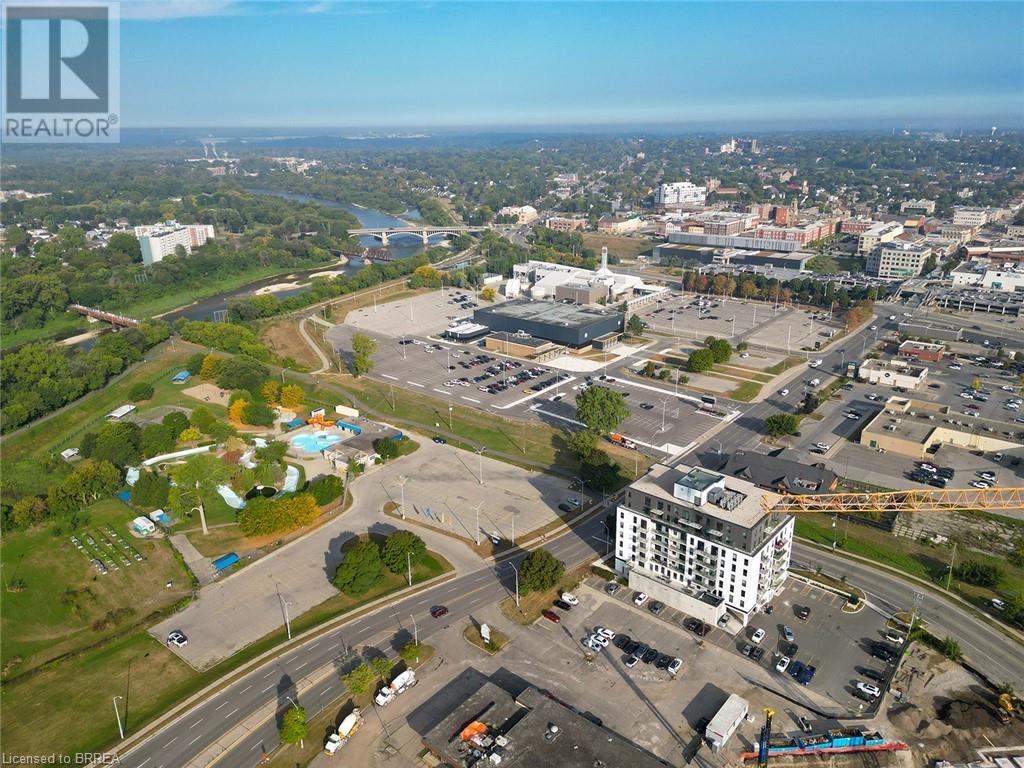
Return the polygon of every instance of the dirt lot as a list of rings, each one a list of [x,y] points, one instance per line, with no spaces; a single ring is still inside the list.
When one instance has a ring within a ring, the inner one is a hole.
[[[320,367],[320,360],[302,339],[298,332],[296,320],[281,320],[266,324],[260,329],[259,338],[273,353],[284,358],[289,357],[305,368],[314,369]]]

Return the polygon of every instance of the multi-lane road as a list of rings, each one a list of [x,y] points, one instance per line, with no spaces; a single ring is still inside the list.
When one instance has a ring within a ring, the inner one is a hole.
[[[223,750],[217,764],[229,768],[255,765],[263,751],[270,752],[278,743],[277,723],[269,711],[282,712],[296,696],[296,682],[326,667],[335,671],[297,697],[311,713],[337,705],[344,691],[339,674],[368,646],[391,652],[412,637],[413,630],[425,641],[446,623],[460,620],[508,595],[514,584],[512,569],[506,564],[488,565],[422,591],[327,632],[248,673],[222,691],[201,702],[121,757],[121,764],[133,768],[186,767],[217,744]],[[912,609],[916,592],[920,592],[919,612],[936,634],[958,639],[967,660],[997,680],[1011,682],[1019,690],[1024,688],[1024,659],[1019,644],[961,607],[919,588],[911,581],[808,545],[796,544],[793,561],[810,566],[821,564],[829,573],[842,574],[865,591],[870,606],[885,613]],[[773,396],[752,406],[681,460],[694,461],[694,455],[717,450],[719,444],[729,449],[752,448],[758,441],[761,422],[766,415],[781,408],[795,408],[802,394],[797,383],[786,397]],[[603,509],[576,528],[548,541],[545,546],[568,565],[586,562],[605,550]],[[839,349],[822,353],[821,375],[837,372],[845,357]],[[268,716],[237,739],[233,733],[237,726],[262,710]],[[441,622],[430,617],[431,606],[445,604],[451,612]],[[864,334],[872,333],[865,328],[844,341],[843,347],[856,348]]]

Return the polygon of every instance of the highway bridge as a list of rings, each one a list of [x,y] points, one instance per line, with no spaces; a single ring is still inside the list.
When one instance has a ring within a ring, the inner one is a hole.
[[[473,233],[485,231],[488,227],[478,226],[457,226],[437,227],[427,226],[421,227],[410,226],[406,227],[375,227],[352,229],[348,231],[351,236],[370,236],[380,240],[383,245],[387,245],[392,237],[403,235],[409,235],[419,237],[424,245],[429,245],[429,238],[438,235],[452,237],[465,233]]]

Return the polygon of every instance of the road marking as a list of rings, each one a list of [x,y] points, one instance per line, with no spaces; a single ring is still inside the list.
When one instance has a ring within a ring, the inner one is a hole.
[[[243,693],[250,689],[253,686],[250,684],[243,689],[239,691],[239,694]]]
[[[153,758],[151,757],[149,757],[141,763],[139,764],[139,768],[141,768]]]
[[[310,650],[317,647],[320,643],[320,641],[318,641],[307,647],[310,649]]]
[[[305,662],[301,665],[295,668],[297,672],[299,670],[300,670],[306,666],[307,666],[309,662]]]
[[[197,736],[196,738],[189,742],[187,746],[191,746],[202,738],[202,736]]]
[[[165,744],[164,747],[165,749],[169,747],[171,744],[177,740],[177,737],[173,737],[170,741]]]
[[[203,722],[203,718],[201,718],[195,722],[191,725],[190,724],[189,729],[191,729]]]
[[[398,378],[394,376],[387,374],[383,374],[382,372],[382,377],[386,378],[391,380],[398,381]]]
[[[237,708],[228,713],[225,715],[225,719],[229,718],[237,712],[239,711],[238,708]]]
[[[461,396],[461,399],[475,403],[480,403],[480,400],[472,398],[465,396]]]
[[[424,385],[415,382],[409,381],[407,379],[407,383],[413,386],[418,386],[416,387],[424,388]]]
[[[442,390],[437,388],[433,388],[433,391],[441,394],[446,395],[450,394],[450,392],[445,390]]]
[[[219,710],[226,705],[230,701],[226,700],[219,705],[215,708],[215,710]]]
[[[262,690],[261,693],[265,693],[276,687],[276,684],[273,684]]]

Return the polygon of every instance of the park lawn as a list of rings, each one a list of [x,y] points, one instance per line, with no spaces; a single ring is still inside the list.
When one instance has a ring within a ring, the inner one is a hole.
[[[503,633],[494,628],[490,628],[489,636],[490,642],[485,642],[478,627],[474,623],[465,628],[463,636],[466,641],[480,649],[486,653],[494,655],[502,650],[510,641],[508,637]]]
[[[192,592],[189,578],[166,539],[134,539],[126,526],[136,513],[117,499],[104,499],[87,508],[91,521],[73,534],[83,541],[87,533],[100,543],[99,534],[108,524],[146,559],[126,567],[117,560],[120,569],[101,576],[92,566],[89,557],[70,543],[71,530],[55,535],[53,523],[48,522],[26,531],[13,531],[4,535],[0,553],[5,564],[3,606],[0,628],[3,637],[2,660],[8,676],[21,674],[51,660],[101,642],[167,609]],[[102,629],[93,629],[94,622],[119,609],[131,609],[131,614],[122,616]],[[18,578],[25,581],[24,591],[11,592],[10,585]],[[164,586],[169,581],[174,585],[169,589]],[[11,663],[20,656],[21,664]]]
[[[795,356],[791,356],[763,370],[772,376],[780,374],[789,369],[805,361],[803,358]]]
[[[763,384],[756,381],[743,381],[726,395],[729,399],[745,402],[749,402],[755,398],[761,391]]]
[[[90,330],[90,325],[84,316],[68,312],[51,319],[41,326],[36,328],[25,328],[13,331],[6,328],[0,338],[2,342],[0,348],[6,350],[29,343],[48,339],[59,336],[66,338]]]
[[[575,590],[589,572],[589,566],[582,566],[565,573],[554,587],[548,590],[532,592],[520,595],[520,604],[517,608],[514,596],[507,597],[499,603],[499,608],[504,616],[511,621],[523,625],[531,625],[541,617],[541,611],[552,606],[554,600],[558,598],[562,592]]]
[[[206,686],[287,640],[283,626],[221,663],[199,674],[141,629],[2,686],[0,697],[4,712],[1,735],[6,751],[24,754],[72,754],[76,752],[97,751],[116,743],[118,735],[112,712],[108,718],[88,716],[100,702],[110,703],[113,695],[125,696],[128,705],[127,728],[134,731]],[[381,584],[355,599],[339,594],[292,620],[292,633],[299,634],[407,586],[405,577],[388,573]],[[441,555],[428,550],[423,561],[412,569],[414,585],[454,569]],[[129,663],[131,667],[131,685],[126,696]]]
[[[645,238],[637,238],[589,233],[582,233],[584,247],[594,249],[599,255],[602,247],[608,247],[609,255],[631,260],[636,259],[641,253],[650,253],[653,244]]]

